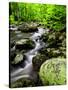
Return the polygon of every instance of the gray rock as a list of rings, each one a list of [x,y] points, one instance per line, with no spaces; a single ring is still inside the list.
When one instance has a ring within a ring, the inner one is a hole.
[[[41,53],[38,54],[34,57],[32,61],[34,70],[37,71],[39,71],[41,64],[45,61],[46,61],[47,58],[46,57],[44,54],[39,54]]]
[[[23,49],[29,49],[27,50],[32,49],[35,47],[35,44],[32,40],[28,39],[22,39],[16,42],[16,49],[22,50]]]
[[[16,81],[11,84],[11,88],[15,88],[24,87],[28,87],[35,86],[34,80],[33,80],[29,78],[22,78]]]
[[[24,58],[23,54],[19,53],[19,55],[18,53],[12,62],[12,64],[17,64],[21,62],[22,60],[23,62],[23,56]]]
[[[38,25],[36,23],[30,22],[32,23],[24,23],[18,26],[18,30],[21,30],[23,32],[34,32],[38,30],[37,27]]]

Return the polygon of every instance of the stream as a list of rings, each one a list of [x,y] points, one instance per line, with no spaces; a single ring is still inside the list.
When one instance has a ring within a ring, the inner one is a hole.
[[[39,38],[41,37],[44,32],[45,34],[45,30],[43,28],[39,27],[38,26],[38,31],[33,33],[33,35],[29,38],[33,40],[35,44],[35,48],[31,50],[26,53],[25,52],[26,60],[24,61],[24,65],[26,65],[22,68],[23,67],[19,68],[13,72],[11,72],[11,83],[16,81],[17,80],[21,78],[28,78],[33,79],[37,78],[37,77],[34,70],[33,71],[32,61],[33,57],[35,57],[40,49],[41,49],[45,46],[44,42],[41,42],[43,41]]]

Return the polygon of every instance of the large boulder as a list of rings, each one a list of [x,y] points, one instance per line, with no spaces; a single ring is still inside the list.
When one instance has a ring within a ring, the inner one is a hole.
[[[44,86],[45,85],[61,85],[66,84],[66,62],[65,58],[60,58],[62,57],[58,58],[53,58],[46,61],[42,64],[40,70],[39,75],[41,80]]]
[[[22,31],[23,32],[34,32],[38,30],[37,27],[38,25],[37,24],[32,22],[31,23],[27,23],[26,22],[22,23],[22,24],[18,26],[18,30]]]
[[[16,41],[16,49],[22,50],[23,49],[27,49],[25,50],[29,49],[27,50],[32,49],[35,47],[35,44],[32,40],[28,39],[22,39],[18,41]]]

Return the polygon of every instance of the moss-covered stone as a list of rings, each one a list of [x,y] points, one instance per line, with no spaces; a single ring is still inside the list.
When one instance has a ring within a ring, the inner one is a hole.
[[[39,75],[41,79],[43,84],[46,85],[61,85],[66,84],[66,62],[65,58],[60,58],[62,57],[58,58],[53,58],[48,60],[43,63],[40,69]]]

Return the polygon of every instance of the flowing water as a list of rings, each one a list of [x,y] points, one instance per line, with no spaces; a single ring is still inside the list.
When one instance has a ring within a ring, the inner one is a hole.
[[[38,28],[38,31],[33,34],[33,35],[29,38],[33,40],[35,44],[35,48],[31,50],[26,53],[25,52],[26,60],[24,61],[24,65],[26,65],[22,68],[19,68],[13,72],[11,72],[11,83],[21,78],[36,78],[35,72],[33,70],[32,61],[33,57],[35,57],[40,49],[42,49],[44,46],[45,45],[44,42],[42,42],[41,38],[40,40],[41,35],[46,31],[42,28]]]

